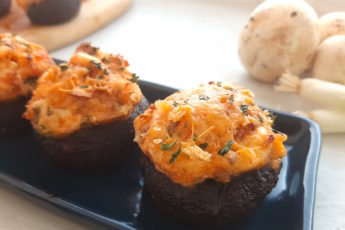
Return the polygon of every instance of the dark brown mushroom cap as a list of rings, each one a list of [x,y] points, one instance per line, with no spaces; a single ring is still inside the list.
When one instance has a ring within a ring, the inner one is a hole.
[[[142,157],[142,170],[145,182],[145,189],[152,199],[153,203],[169,216],[184,222],[212,225],[233,222],[250,214],[253,209],[259,205],[271,191],[276,184],[278,179],[279,170],[275,170],[268,166],[235,176],[232,176],[229,183],[224,183],[218,182],[212,179],[205,180],[205,181],[192,187],[185,187],[179,184],[174,183],[170,178],[157,170],[154,165],[148,157],[144,155]]]
[[[11,0],[1,0],[0,3],[0,17],[5,15],[9,12],[11,5]]]
[[[35,24],[47,25],[52,24],[57,24],[65,22],[71,19],[76,16],[80,8],[80,0],[43,0],[38,3],[33,3],[29,6],[27,10],[27,14],[31,21]]]

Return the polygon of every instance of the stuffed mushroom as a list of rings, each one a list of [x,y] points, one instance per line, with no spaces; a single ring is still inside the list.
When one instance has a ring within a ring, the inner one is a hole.
[[[142,169],[145,182],[145,189],[151,197],[154,203],[166,213],[183,221],[202,223],[221,223],[234,221],[244,216],[259,205],[276,184],[282,160],[286,153],[283,143],[286,139],[286,135],[274,132],[272,128],[272,118],[268,111],[263,111],[254,104],[254,96],[250,90],[231,85],[212,82],[191,90],[186,90],[175,93],[163,100],[157,101],[135,120],[134,125],[136,134],[135,139],[143,152],[142,163]]]
[[[17,36],[15,36],[9,33],[0,34],[0,129],[3,131],[14,131],[24,127],[26,122],[22,119],[22,115],[25,110],[25,105],[29,99],[36,85],[37,79],[51,66],[55,64],[44,47],[27,41]]]
[[[147,103],[137,83],[137,76],[127,70],[128,63],[122,56],[103,53],[97,48],[85,43],[79,47],[68,63],[55,67],[50,68],[41,78],[32,98],[29,102],[25,114],[25,118],[31,121],[44,150],[53,161],[64,167],[79,169],[85,169],[105,167],[117,162],[128,154],[134,136],[132,122],[139,112],[145,110]]]

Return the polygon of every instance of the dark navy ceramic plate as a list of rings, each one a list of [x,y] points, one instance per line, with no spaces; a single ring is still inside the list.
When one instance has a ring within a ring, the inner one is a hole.
[[[110,171],[99,173],[82,173],[65,171],[58,168],[45,159],[33,135],[32,130],[24,130],[13,136],[5,135],[0,138],[0,180],[6,183],[57,206],[99,222],[100,227],[109,226],[115,229],[145,229],[149,230],[156,229],[200,229],[200,227],[187,225],[175,222],[157,211],[148,198],[142,191],[143,183],[140,172],[139,161],[140,153],[137,149],[137,157],[125,164]],[[252,215],[237,223],[223,226],[218,229],[302,229],[307,230],[312,229],[316,176],[320,147],[320,132],[318,127],[314,122],[288,114],[276,112],[277,118],[275,124],[275,129],[288,135],[286,146],[288,152],[283,161],[283,166],[279,176],[279,180],[277,185],[261,205],[256,209]],[[140,85],[143,92],[151,102],[160,98],[164,98],[172,93],[174,89],[142,81]],[[126,154],[125,148],[122,154]]]

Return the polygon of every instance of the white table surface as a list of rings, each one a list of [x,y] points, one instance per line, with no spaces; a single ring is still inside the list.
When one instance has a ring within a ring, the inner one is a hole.
[[[83,40],[91,42],[105,51],[122,54],[130,63],[132,71],[137,73],[142,79],[179,88],[189,88],[212,80],[216,81],[233,82],[253,90],[259,104],[284,111],[307,110],[317,107],[303,100],[297,96],[290,94],[279,94],[274,92],[271,85],[261,83],[250,78],[240,63],[237,53],[237,44],[239,32],[258,1],[254,0],[239,1],[233,0],[134,0],[134,4],[127,13],[111,24]],[[318,171],[314,223],[314,230],[333,230],[345,229],[345,134],[338,135],[323,135],[323,146]],[[81,218],[72,216],[22,193],[0,185],[0,229],[94,229],[99,228]],[[52,53],[53,57],[67,60],[81,40],[69,46]],[[316,5],[326,3],[316,0],[312,2]],[[56,38],[67,35],[62,32]]]

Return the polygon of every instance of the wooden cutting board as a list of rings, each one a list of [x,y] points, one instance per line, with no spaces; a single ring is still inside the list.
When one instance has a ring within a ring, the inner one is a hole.
[[[44,26],[33,25],[22,9],[17,6],[14,0],[12,2],[12,7],[10,13],[0,19],[0,33],[5,32],[13,32],[32,42],[40,44],[47,48],[50,51],[64,46],[90,34],[96,31],[115,19],[125,12],[131,4],[132,0],[83,0],[80,11],[76,17],[69,21],[63,24]]]

